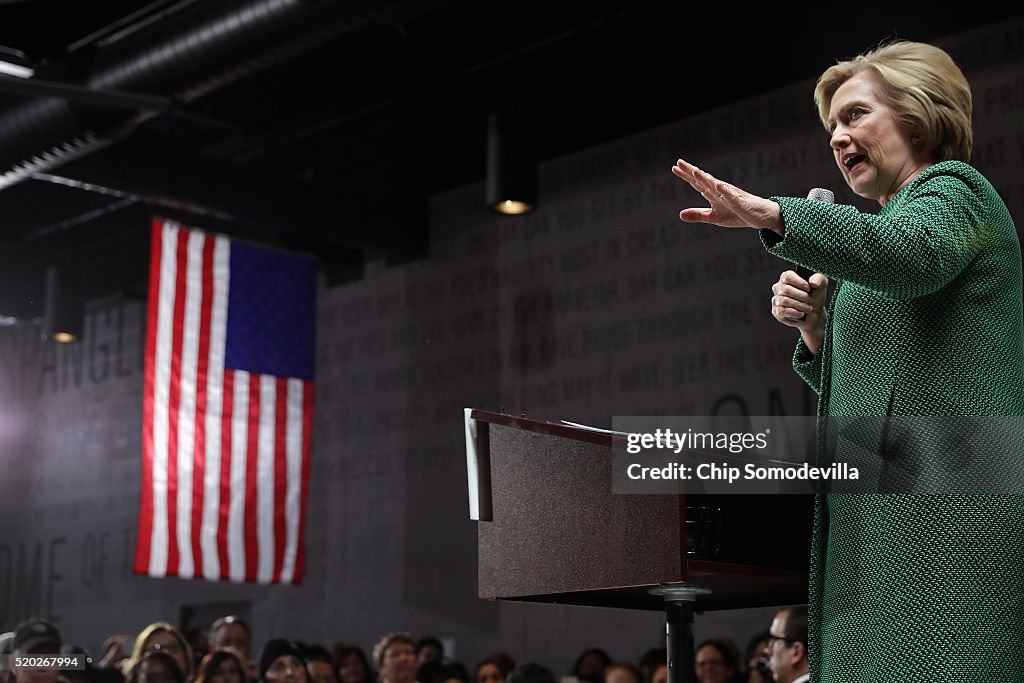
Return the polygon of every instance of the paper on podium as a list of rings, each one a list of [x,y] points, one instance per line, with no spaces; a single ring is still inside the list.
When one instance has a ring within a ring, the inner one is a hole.
[[[473,408],[464,408],[464,417],[467,466],[467,475],[470,519],[477,521],[491,521],[493,517],[491,493],[489,438],[486,423],[482,423],[471,417]]]

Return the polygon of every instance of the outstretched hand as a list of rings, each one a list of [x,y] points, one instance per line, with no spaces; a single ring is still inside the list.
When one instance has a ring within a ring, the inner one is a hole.
[[[709,208],[687,208],[680,211],[679,218],[687,222],[698,222],[733,228],[768,228],[783,236],[783,225],[780,206],[775,202],[749,193],[735,186],[720,180],[680,158],[672,169],[673,174],[685,181],[708,202]]]

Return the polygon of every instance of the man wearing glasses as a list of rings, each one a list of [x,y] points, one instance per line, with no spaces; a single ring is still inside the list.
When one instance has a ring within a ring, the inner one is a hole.
[[[807,606],[801,605],[782,609],[775,616],[770,628],[765,652],[775,683],[807,683],[809,679],[807,655]]]

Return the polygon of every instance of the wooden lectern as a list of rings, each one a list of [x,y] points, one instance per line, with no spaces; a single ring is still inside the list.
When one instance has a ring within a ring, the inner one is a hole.
[[[465,410],[471,517],[478,520],[479,562],[478,591],[480,598],[658,610],[666,612],[670,683],[694,680],[692,618],[695,611],[806,603],[807,598],[808,564],[813,501],[811,495],[696,495],[612,494],[612,435],[576,427],[472,409]]]

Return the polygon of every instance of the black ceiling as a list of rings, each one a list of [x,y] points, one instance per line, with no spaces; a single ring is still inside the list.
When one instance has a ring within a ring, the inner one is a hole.
[[[71,2],[64,0],[0,1],[0,46],[21,51],[37,69],[32,93],[15,92],[15,83],[0,83],[0,316],[30,318],[40,315],[45,265],[64,261],[82,266],[87,297],[145,294],[150,214],[160,213],[225,232],[320,254],[331,282],[359,275],[365,254],[384,254],[398,260],[418,256],[427,248],[426,199],[430,194],[484,180],[486,116],[512,106],[525,121],[539,162],[814,76],[827,64],[893,36],[927,41],[1018,14],[1008,8],[931,14],[920,4],[867,17],[863,5],[846,13],[767,4],[760,7],[635,0],[578,3],[468,0],[182,0]]]

